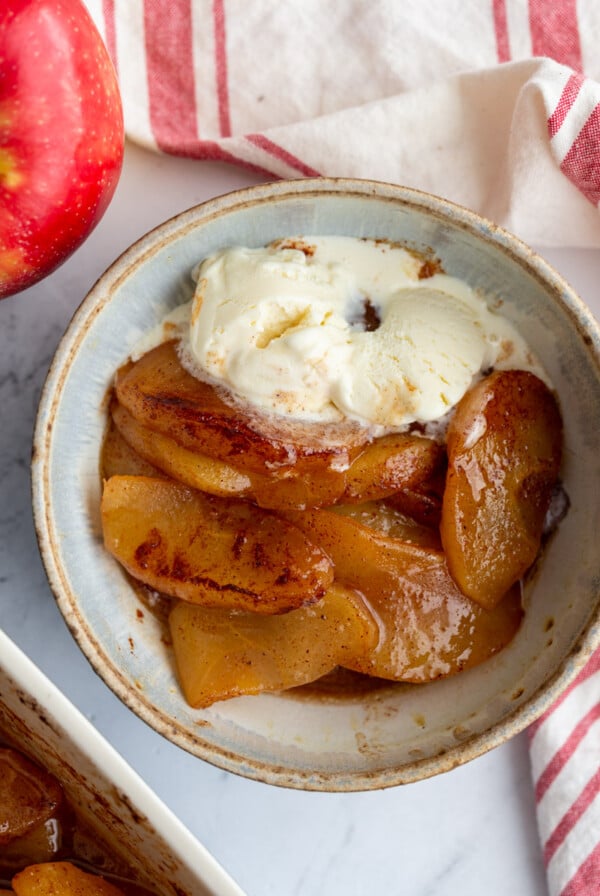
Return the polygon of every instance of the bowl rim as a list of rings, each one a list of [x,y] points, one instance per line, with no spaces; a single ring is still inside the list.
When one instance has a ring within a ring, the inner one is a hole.
[[[187,208],[149,230],[123,251],[95,282],[74,313],[56,349],[41,392],[34,428],[31,476],[33,514],[37,541],[48,581],[60,611],[78,645],[94,669],[121,701],[156,731],[185,750],[222,769],[261,782],[295,789],[334,792],[366,791],[415,782],[449,770],[481,756],[516,735],[540,717],[574,681],[600,644],[600,603],[597,604],[569,652],[556,669],[521,705],[484,731],[474,735],[438,755],[413,760],[398,767],[364,772],[309,772],[282,768],[238,755],[202,739],[200,735],[174,729],[171,718],[152,705],[141,692],[133,692],[124,676],[109,663],[96,639],[80,629],[74,619],[47,524],[47,503],[50,493],[47,467],[52,434],[53,411],[62,392],[65,376],[94,318],[103,310],[120,281],[131,275],[130,261],[139,266],[158,249],[161,239],[166,242],[205,221],[237,209],[302,196],[338,194],[365,198],[371,196],[419,209],[472,233],[504,252],[545,286],[553,289],[595,362],[600,382],[600,325],[569,283],[542,257],[518,237],[475,212],[446,199],[421,190],[375,180],[352,178],[317,177],[263,183],[227,192]],[[112,285],[103,302],[98,300],[108,284]]]

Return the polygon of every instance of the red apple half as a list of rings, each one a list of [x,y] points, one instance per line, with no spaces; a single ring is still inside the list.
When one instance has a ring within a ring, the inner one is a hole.
[[[49,274],[81,244],[101,218],[112,197],[122,168],[124,138],[122,107],[115,72],[102,40],[81,0],[1,0],[0,5],[0,299],[20,291]]]

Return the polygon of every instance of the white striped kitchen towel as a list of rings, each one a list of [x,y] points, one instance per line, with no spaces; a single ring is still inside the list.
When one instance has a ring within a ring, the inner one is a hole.
[[[203,159],[219,159],[256,170],[269,178],[322,174],[374,178],[428,190],[475,209],[536,245],[600,246],[600,218],[597,207],[600,196],[600,4],[595,0],[341,0],[306,0],[86,0],[116,61],[129,137],[157,150]]]
[[[158,151],[246,166],[270,178],[322,175],[374,178],[427,190],[472,208],[537,245],[600,247],[600,4],[595,0],[222,0],[86,0],[117,65],[129,138]],[[573,685],[531,730],[531,754],[541,838],[552,896],[597,896],[600,892],[600,650]]]
[[[538,825],[551,894],[566,896],[590,896],[600,894],[600,648],[598,648],[575,680],[554,703],[529,729],[531,761],[537,807]]]

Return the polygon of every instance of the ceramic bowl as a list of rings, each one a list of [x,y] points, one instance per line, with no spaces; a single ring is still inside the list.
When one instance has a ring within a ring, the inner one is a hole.
[[[0,633],[0,740],[20,750],[49,771],[60,781],[70,803],[111,854],[131,868],[138,883],[147,885],[158,896],[244,896],[243,892],[229,877],[213,858],[87,720],[1,630]]]
[[[215,199],[176,216],[141,239],[110,267],[82,303],[58,348],[43,391],[35,435],[33,502],[40,547],[48,578],[66,622],[94,668],[125,703],[154,728],[185,749],[225,769],[266,782],[304,789],[339,791],[379,788],[414,781],[449,769],[487,751],[530,724],[577,673],[600,640],[599,605],[600,555],[597,549],[600,513],[594,485],[600,480],[597,422],[600,393],[600,332],[590,312],[551,267],[517,239],[474,214],[438,198],[398,186],[340,179],[310,179],[256,186]],[[233,699],[202,711],[192,710],[181,697],[169,649],[162,640],[160,626],[147,613],[140,622],[136,599],[120,568],[103,549],[100,529],[98,456],[106,421],[106,395],[116,369],[125,361],[135,342],[171,308],[191,297],[191,270],[199,259],[226,245],[262,246],[275,238],[291,235],[332,234],[385,238],[437,256],[447,272],[465,280],[502,307],[540,357],[558,392],[565,423],[564,483],[572,505],[526,591],[526,619],[511,645],[479,668],[425,686],[393,685],[342,699],[309,696],[301,691]]]

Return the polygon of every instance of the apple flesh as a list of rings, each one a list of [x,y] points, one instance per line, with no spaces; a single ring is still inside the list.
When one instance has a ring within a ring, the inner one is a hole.
[[[30,865],[13,878],[12,885],[16,896],[124,896],[123,890],[117,887],[104,878],[81,869],[67,861]]]
[[[357,662],[376,647],[379,635],[377,623],[358,593],[334,583],[317,603],[282,614],[267,616],[228,610],[211,609],[181,601],[170,612],[169,622],[179,680],[188,703],[195,708],[206,707],[217,701],[237,696],[283,690],[312,682],[346,663]]]
[[[534,562],[540,550],[545,518],[559,473],[562,449],[562,426],[560,413],[555,397],[546,385],[532,373],[519,369],[493,372],[468,392],[458,404],[447,433],[448,471],[443,499],[440,531],[450,573],[462,592],[488,610],[493,608],[514,583],[521,579]]]
[[[387,521],[384,513],[366,515],[364,509],[356,508],[353,515],[326,510],[312,510],[287,515],[306,535],[312,543],[321,547],[333,563],[336,582],[357,590],[381,626],[381,637],[376,649],[367,654],[350,656],[343,662],[346,668],[383,679],[421,683],[452,675],[485,661],[507,645],[518,630],[522,617],[520,590],[517,586],[492,610],[486,610],[460,592],[449,573],[445,556],[435,534],[424,527],[413,534],[391,516]]]
[[[16,839],[21,839],[56,815],[62,803],[63,795],[59,784],[50,774],[13,749],[0,747],[0,847],[4,851],[7,844]]]
[[[281,613],[317,601],[333,581],[332,565],[325,553],[310,542],[298,528],[273,514],[240,499],[215,497],[186,487],[171,480],[132,476],[113,476],[104,485],[101,507],[105,546],[134,578],[164,594],[206,606],[252,611],[259,614]]]
[[[32,286],[62,263],[86,238],[103,215],[113,195],[122,167],[124,144],[123,114],[116,75],[104,44],[90,16],[80,0],[13,0],[0,6],[0,186],[0,299]]]
[[[271,415],[241,413],[238,405],[226,403],[212,385],[193,376],[180,363],[176,343],[170,340],[145,353],[136,363],[128,363],[117,372],[115,387],[116,400],[140,423],[177,442],[189,451],[215,458],[236,467],[239,471],[267,476],[318,476],[330,470],[348,466],[370,440],[369,429],[352,421],[324,424]]]

